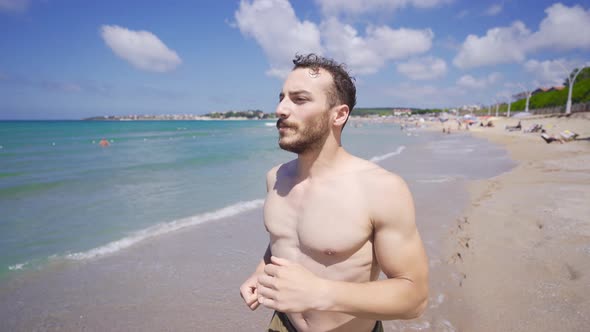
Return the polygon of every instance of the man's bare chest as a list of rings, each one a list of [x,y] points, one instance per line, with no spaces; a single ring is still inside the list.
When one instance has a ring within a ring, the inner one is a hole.
[[[372,226],[363,194],[358,188],[347,186],[328,186],[317,188],[307,188],[307,190],[292,190],[286,194],[275,191],[270,191],[265,202],[264,221],[272,239],[298,247],[302,252],[306,252],[310,255],[348,256],[357,251],[369,241],[372,235]]]

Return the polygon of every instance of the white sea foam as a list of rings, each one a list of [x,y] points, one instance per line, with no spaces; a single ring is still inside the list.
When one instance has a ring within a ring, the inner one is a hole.
[[[117,252],[121,250],[129,247],[139,242],[149,238],[168,233],[187,227],[224,218],[229,217],[264,206],[264,199],[258,199],[253,201],[241,202],[223,208],[218,210],[201,214],[186,218],[180,219],[165,223],[158,224],[139,231],[129,236],[119,240],[111,242],[103,246],[92,249],[88,251],[70,254],[66,255],[66,259],[81,260],[99,257]]]
[[[19,270],[23,269],[25,265],[29,264],[27,263],[19,263],[21,264],[16,264],[8,267],[8,269],[12,271]]]
[[[455,180],[455,178],[451,177],[440,177],[438,178],[426,179],[422,179],[416,180],[416,182],[423,183],[444,183],[449,182]]]
[[[435,299],[431,299],[429,302],[429,307],[432,309],[439,307],[444,301],[446,297],[445,294],[440,293]]]
[[[379,162],[397,155],[401,154],[401,153],[405,148],[405,146],[399,146],[396,151],[379,156],[372,157],[370,160],[372,162],[378,163]]]
[[[471,153],[475,151],[473,148],[464,148],[450,147],[447,147],[443,148],[435,149],[434,152],[438,154],[467,154]]]

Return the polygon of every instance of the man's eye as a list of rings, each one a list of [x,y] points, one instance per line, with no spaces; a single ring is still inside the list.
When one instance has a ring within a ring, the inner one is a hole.
[[[303,103],[307,101],[307,99],[305,98],[296,98],[295,97],[294,102],[299,103]]]

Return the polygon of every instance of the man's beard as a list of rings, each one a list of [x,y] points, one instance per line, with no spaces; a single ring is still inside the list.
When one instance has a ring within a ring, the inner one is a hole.
[[[327,139],[329,132],[328,120],[329,118],[329,113],[325,112],[310,126],[305,128],[303,131],[299,131],[298,126],[291,125],[283,119],[279,119],[277,122],[277,128],[281,123],[289,127],[289,131],[295,131],[290,135],[286,135],[283,137],[279,137],[279,146],[284,150],[299,154],[301,154],[307,151],[312,151],[321,147]]]

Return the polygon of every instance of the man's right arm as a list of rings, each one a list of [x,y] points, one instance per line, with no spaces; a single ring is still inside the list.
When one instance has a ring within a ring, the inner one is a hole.
[[[262,258],[255,271],[242,285],[240,288],[240,293],[244,301],[251,310],[255,310],[259,306],[257,289],[258,277],[259,275],[264,274],[264,269],[266,265],[270,262],[270,245],[268,245],[265,253],[263,258]]]
[[[255,272],[244,282],[240,288],[240,292],[243,299],[248,306],[251,310],[255,310],[259,306],[257,290],[258,276],[264,273],[264,269],[266,265],[270,263],[271,252],[270,249],[270,242],[267,247],[264,255],[260,262],[257,266]],[[273,168],[267,173],[266,184],[267,189],[267,193],[273,188],[276,181],[276,176],[277,170],[279,166]]]

